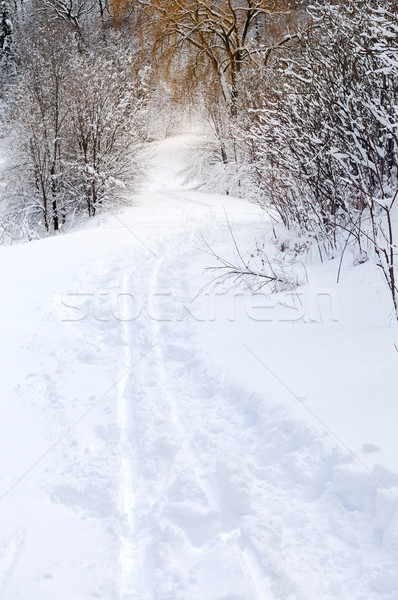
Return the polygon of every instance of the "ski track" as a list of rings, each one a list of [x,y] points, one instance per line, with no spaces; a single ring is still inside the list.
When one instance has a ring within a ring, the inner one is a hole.
[[[170,390],[166,366],[166,359],[162,345],[162,334],[156,321],[152,319],[153,343],[156,350],[156,356],[158,379],[159,385],[170,408],[171,419],[175,430],[180,441],[180,451],[184,458],[184,469],[189,469],[193,477],[194,483],[199,489],[203,490],[207,508],[220,515],[220,508],[218,500],[219,492],[205,472],[200,462],[200,456],[192,440],[188,435],[172,390]],[[257,571],[251,567],[251,561],[247,560],[245,553],[241,549],[236,539],[229,546],[229,552],[238,556],[239,562],[245,566],[246,576],[249,580],[245,587],[255,593],[255,597],[261,599],[256,583],[258,580]],[[150,299],[154,298],[158,290],[160,273],[163,264],[172,252],[172,246],[157,263],[153,271],[150,287]],[[197,230],[190,232],[189,246],[191,246]],[[154,312],[153,303],[149,303],[150,313]],[[177,195],[167,194],[171,198],[175,199]]]
[[[202,232],[211,234],[221,225],[228,237],[223,205],[197,193],[169,189],[153,192],[160,214],[144,214],[149,249],[131,238],[131,251],[114,256],[91,272],[90,267],[81,269],[74,291],[104,290],[120,295],[118,316],[110,316],[111,295],[103,308],[103,320],[89,312],[91,297],[86,300],[88,318],[64,330],[64,343],[56,336],[48,342],[37,370],[29,375],[18,393],[42,413],[43,429],[50,432],[47,447],[87,408],[90,415],[55,446],[52,469],[40,471],[37,481],[49,512],[47,531],[39,522],[30,554],[40,548],[41,536],[55,547],[61,534],[76,540],[68,579],[60,592],[58,574],[64,575],[62,548],[51,565],[43,567],[40,580],[33,567],[28,579],[34,587],[33,597],[84,600],[90,597],[106,600],[366,600],[398,600],[388,574],[394,572],[394,554],[385,553],[375,542],[373,499],[378,487],[368,472],[355,475],[371,500],[360,510],[352,510],[348,504],[357,500],[350,473],[352,459],[323,432],[298,421],[281,405],[268,399],[267,391],[260,397],[237,387],[226,377],[205,363],[198,350],[197,336],[201,329],[192,314],[180,303],[194,297],[199,290],[189,281]],[[28,543],[21,524],[16,534],[0,538],[0,592],[6,600],[21,600],[27,597],[17,580],[27,565],[19,559]],[[106,543],[97,565],[89,563],[91,537],[84,546],[84,534],[96,530],[99,544]],[[89,368],[99,380],[96,389],[80,392],[81,382],[90,381]],[[60,506],[65,532],[52,534]],[[73,576],[84,565],[91,577],[74,582]],[[43,341],[39,337],[29,342],[36,353]],[[141,308],[138,315],[132,306],[132,295]],[[48,315],[54,315],[54,302],[46,308]],[[103,399],[103,389],[111,390]]]
[[[146,291],[148,313],[145,325],[133,324],[141,333],[140,347],[154,349],[150,360],[139,364],[130,384],[130,400],[134,394],[135,422],[121,430],[133,434],[135,450],[128,453],[125,462],[136,461],[134,493],[127,492],[125,504],[128,513],[129,498],[135,498],[131,519],[136,540],[130,548],[141,554],[141,597],[146,600],[307,600],[339,598],[361,599],[366,597],[369,582],[365,573],[357,581],[357,571],[364,568],[361,548],[371,548],[370,539],[357,539],[355,522],[327,491],[334,466],[343,468],[349,459],[345,453],[327,440],[324,434],[297,422],[284,410],[269,406],[263,398],[254,398],[224,381],[219,375],[207,373],[193,352],[194,340],[188,317],[177,322],[155,319],[159,298],[165,315],[173,315],[175,299],[169,292],[179,290],[184,277],[188,277],[192,250],[201,228],[209,228],[215,213],[198,200],[199,214],[196,222],[188,211],[192,201],[173,191],[166,196],[180,207],[178,225],[168,231],[157,247],[158,258],[145,265],[139,283]],[[325,514],[329,509],[337,524],[335,530]],[[133,347],[138,335],[130,330]],[[340,574],[341,582],[335,583],[336,573]],[[299,528],[300,544],[295,536]],[[131,412],[126,412],[126,418],[131,419]]]
[[[120,319],[122,350],[120,358],[120,365],[118,375],[117,393],[118,413],[118,423],[120,431],[120,498],[122,518],[120,561],[121,574],[120,593],[121,600],[137,600],[142,597],[142,590],[140,558],[135,535],[136,473],[136,458],[133,441],[134,422],[133,405],[134,398],[130,397],[127,392],[127,373],[132,366],[135,358],[134,351],[132,347],[128,323],[129,319],[128,308],[124,299],[122,313]],[[132,277],[132,273],[127,270],[123,280],[122,291],[129,290]]]
[[[171,428],[179,446],[174,462],[178,462],[178,454],[182,455],[182,466],[174,465],[162,487],[164,491],[177,480],[181,471],[190,473],[190,484],[202,493],[206,508],[218,517],[216,532],[212,537],[212,552],[215,546],[224,549],[220,562],[228,562],[241,566],[241,595],[235,595],[236,580],[224,597],[261,599],[265,592],[270,600],[274,598],[271,589],[271,583],[267,572],[260,560],[249,544],[242,548],[241,533],[238,529],[224,533],[221,522],[223,509],[220,505],[220,490],[206,466],[201,463],[200,454],[183,419],[181,408],[175,400],[175,389],[170,389],[170,383],[166,366],[167,351],[164,347],[161,327],[155,319],[151,319],[152,331],[152,342],[155,349],[157,379],[160,395],[168,407]],[[150,314],[155,314],[153,299],[162,288],[161,273],[164,263],[176,249],[171,243],[168,249],[156,263],[151,276],[148,305]],[[167,197],[189,206],[190,201],[174,193],[167,193]],[[207,219],[213,214],[208,205],[199,201],[194,201],[197,206],[205,207]],[[181,211],[181,219],[184,223],[190,219],[186,208]],[[188,247],[192,247],[196,230],[191,230]],[[182,365],[185,361],[185,348],[181,345]],[[186,597],[196,597],[195,591],[191,590]],[[187,532],[188,539],[194,537],[191,532]],[[174,598],[175,590],[167,597]],[[205,538],[201,546],[210,541]],[[155,589],[155,597],[164,597],[157,594]],[[210,590],[206,592],[210,597],[212,592]],[[228,588],[228,581],[223,584]],[[222,563],[218,566],[222,571]],[[179,286],[177,281],[174,288]],[[202,577],[207,578],[205,572]],[[168,276],[166,281],[171,282]]]

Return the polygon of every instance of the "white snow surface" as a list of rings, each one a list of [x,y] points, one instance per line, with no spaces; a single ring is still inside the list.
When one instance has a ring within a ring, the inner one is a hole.
[[[204,238],[220,255],[230,255],[232,245],[225,214],[242,248],[250,248],[258,235],[271,240],[271,225],[253,204],[231,197],[205,194],[183,186],[180,172],[190,137],[178,137],[154,146],[148,184],[130,209],[93,220],[86,228],[53,238],[0,249],[1,310],[0,497],[0,599],[5,600],[371,600],[398,600],[398,465],[397,328],[391,323],[389,298],[376,267],[369,263],[355,267],[345,264],[340,285],[335,284],[338,260],[308,268],[309,283],[298,290],[301,303],[285,293],[271,298],[242,289],[204,288],[212,276],[203,269],[215,260],[203,252]]]

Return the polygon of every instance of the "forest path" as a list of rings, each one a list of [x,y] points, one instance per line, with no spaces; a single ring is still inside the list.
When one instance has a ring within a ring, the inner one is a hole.
[[[262,335],[255,353],[287,333],[282,324],[261,322],[246,308],[251,292],[204,288],[210,277],[203,270],[213,259],[204,253],[204,239],[222,255],[232,253],[227,213],[238,241],[246,248],[267,226],[256,207],[238,198],[204,194],[183,186],[179,173],[186,151],[186,139],[167,140],[156,148],[147,184],[133,207],[97,221],[90,229],[1,251],[0,276],[9,291],[1,298],[0,313],[3,336],[3,376],[1,480],[0,591],[4,600],[26,600],[27,596],[44,600],[257,600],[394,600],[396,554],[381,546],[384,531],[395,516],[391,498],[372,474],[355,465],[351,455],[323,430],[300,418],[284,400],[281,384],[276,395],[273,379],[244,347],[254,339],[253,328]],[[246,358],[232,373],[223,363],[223,358],[245,352]],[[248,372],[255,375],[256,389],[241,383]],[[385,536],[394,543],[394,528]],[[287,329],[292,341],[295,327]]]
[[[222,523],[225,516],[219,489],[212,476],[213,465],[208,459],[217,461],[217,455],[204,457],[195,439],[212,438],[207,431],[208,423],[197,422],[194,429],[192,420],[197,402],[214,403],[221,384],[210,385],[192,351],[193,342],[187,322],[191,314],[185,311],[185,300],[189,310],[189,300],[183,286],[191,277],[190,263],[200,229],[207,229],[224,216],[224,206],[215,207],[199,193],[169,190],[159,194],[158,200],[167,204],[167,213],[175,216],[170,224],[158,219],[158,226],[162,231],[161,239],[151,243],[151,255],[139,277],[137,267],[132,271],[129,289],[136,299],[139,288],[140,306],[145,308],[139,325],[134,319],[128,326],[132,357],[138,350],[150,348],[148,358],[135,367],[121,400],[129,406],[122,429],[129,431],[133,444],[128,445],[122,459],[134,474],[123,491],[124,499],[134,498],[134,532],[130,531],[130,554],[140,557],[140,576],[130,578],[130,584],[122,585],[121,597],[126,600],[130,598],[189,598],[236,597],[257,599],[257,576],[248,568],[235,531],[229,536],[231,526]],[[122,556],[122,572],[134,572]],[[200,318],[209,319],[205,311]],[[204,384],[210,389],[203,394]],[[137,344],[137,329],[141,335]],[[132,296],[125,296],[128,303]]]
[[[238,240],[246,241],[270,226],[259,219],[258,209],[240,199],[200,193],[178,185],[178,162],[172,139],[161,146],[154,172],[160,175],[143,195],[146,203],[152,193],[152,222],[141,247],[142,259],[132,268],[128,289],[143,309],[139,318],[125,324],[126,339],[130,340],[131,356],[138,358],[148,351],[149,355],[135,366],[122,397],[131,409],[126,412],[131,443],[123,460],[131,466],[130,488],[124,491],[126,499],[134,498],[130,553],[139,558],[139,576],[133,568],[130,584],[122,588],[121,599],[166,600],[300,600],[368,597],[370,574],[358,580],[358,571],[365,563],[377,565],[377,550],[372,548],[371,528],[363,527],[366,515],[350,515],[351,478],[358,477],[358,494],[378,486],[370,474],[350,472],[352,457],[321,429],[306,424],[268,394],[253,393],[235,384],[229,374],[214,368],[206,357],[207,337],[215,322],[222,345],[223,326],[236,328],[233,334],[238,343],[249,320],[248,312],[228,315],[224,292],[202,287],[211,278],[202,271],[214,259],[203,253],[205,241],[222,253],[230,251],[231,242],[227,214]],[[136,221],[134,232],[143,235],[142,220]],[[129,571],[129,562],[122,563],[122,571]],[[347,506],[340,501],[347,496]],[[256,377],[262,377],[261,366]]]

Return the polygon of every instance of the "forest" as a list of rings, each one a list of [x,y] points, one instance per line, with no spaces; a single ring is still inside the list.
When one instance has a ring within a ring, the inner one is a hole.
[[[138,188],[142,171],[141,152],[146,143],[196,126],[204,135],[192,154],[192,163],[185,176],[197,180],[204,191],[215,191],[245,198],[262,205],[274,221],[293,233],[287,251],[292,258],[315,250],[321,262],[351,248],[358,264],[374,256],[386,280],[398,316],[393,208],[398,194],[397,162],[398,144],[398,16],[396,0],[287,1],[283,0],[48,0],[2,1],[0,14],[1,132],[9,150],[2,176],[1,195],[2,240],[30,239],[67,229],[76,220],[125,203],[127,190]]]

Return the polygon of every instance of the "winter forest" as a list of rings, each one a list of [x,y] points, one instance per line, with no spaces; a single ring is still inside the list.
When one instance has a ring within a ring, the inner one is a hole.
[[[99,2],[45,0],[14,3],[4,0],[1,9],[1,90],[3,135],[9,135],[14,159],[6,177],[2,204],[2,238],[32,238],[67,228],[79,214],[91,215],[123,201],[126,186],[137,185],[141,176],[140,149],[146,141],[180,131],[182,121],[197,121],[206,125],[207,137],[192,161],[191,172],[206,188],[251,199],[271,212],[274,219],[299,236],[290,251],[299,254],[315,244],[323,261],[349,243],[356,247],[356,261],[366,261],[370,252],[376,255],[391,294],[396,316],[398,308],[391,213],[397,194],[397,8],[394,2],[283,2],[261,0],[238,2],[181,2],[129,1]]]
[[[394,244],[390,221],[397,190],[397,8],[395,2],[289,2],[267,1],[221,2],[131,1],[98,2],[45,0],[13,3],[4,0],[1,10],[2,135],[9,135],[13,153],[12,166],[5,176],[7,185],[2,201],[5,224],[2,234],[30,238],[66,228],[78,214],[92,215],[123,200],[125,186],[138,184],[141,170],[139,151],[145,141],[178,132],[182,121],[197,121],[207,125],[207,138],[192,161],[192,172],[206,188],[249,198],[262,205],[299,238],[293,251],[299,253],[315,243],[322,261],[340,249],[347,240],[355,245],[358,262],[367,260],[369,251],[376,254],[391,291],[396,313],[398,309],[394,271]]]
[[[398,600],[398,435],[397,381],[398,339],[398,0],[0,0],[0,283],[0,327],[3,337],[0,373],[0,597],[5,600],[337,600]]]

